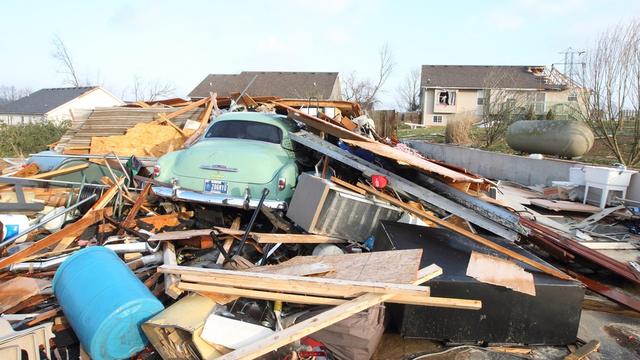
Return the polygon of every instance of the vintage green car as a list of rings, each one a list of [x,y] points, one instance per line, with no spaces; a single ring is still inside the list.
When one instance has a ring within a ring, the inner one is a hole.
[[[270,191],[263,204],[272,209],[285,209],[293,194],[299,172],[289,133],[297,130],[296,122],[282,115],[254,112],[229,112],[216,117],[209,126],[200,140],[189,148],[169,153],[159,158],[154,171],[155,181],[171,186],[153,186],[152,191],[158,196],[185,201],[236,207],[248,209],[256,207],[265,187]]]

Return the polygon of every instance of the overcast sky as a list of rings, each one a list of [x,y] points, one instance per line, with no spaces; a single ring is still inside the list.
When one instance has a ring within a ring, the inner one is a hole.
[[[550,0],[478,1],[405,1],[349,0],[251,1],[4,1],[0,3],[0,84],[36,89],[63,85],[64,78],[52,56],[52,38],[56,34],[65,42],[82,78],[104,86],[116,95],[127,99],[126,92],[135,75],[148,81],[171,82],[176,86],[176,96],[183,97],[209,73],[236,73],[244,70],[289,71],[338,71],[343,76],[355,71],[361,77],[376,77],[378,48],[387,43],[392,51],[396,66],[383,94],[384,107],[395,107],[394,90],[410,70],[423,64],[548,65],[562,61],[561,51],[569,47],[587,49],[598,34],[607,28],[640,16],[640,1]]]

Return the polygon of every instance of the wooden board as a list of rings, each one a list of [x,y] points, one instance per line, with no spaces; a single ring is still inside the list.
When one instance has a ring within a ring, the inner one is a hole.
[[[349,144],[349,145],[356,146],[384,157],[398,161],[400,163],[406,164],[430,173],[438,174],[455,182],[474,183],[484,183],[483,179],[476,178],[450,169],[443,166],[418,157],[394,148],[388,145],[380,143],[368,141],[358,141],[346,139],[342,140]]]
[[[305,234],[286,234],[264,233],[255,233],[251,232],[249,236],[257,242],[262,244],[275,243],[313,244],[330,243],[343,243],[347,241],[337,238],[323,235]],[[148,241],[164,241],[188,239],[199,236],[207,236],[211,233],[212,229],[196,229],[192,230],[164,232],[152,235]],[[242,236],[244,231],[219,227],[215,227],[220,233],[237,236]]]
[[[603,210],[598,207],[587,204],[563,200],[536,199],[529,199],[530,204],[550,210],[558,212],[563,211],[572,212],[593,213],[597,213]]]
[[[320,263],[325,264],[333,268],[333,272],[329,273],[326,277],[338,279],[364,281],[375,281],[402,284],[408,284],[415,280],[422,254],[422,249],[413,249],[409,250],[397,250],[355,254],[349,254],[329,256],[298,256],[277,265],[270,265],[258,267],[250,270],[256,272],[271,272],[275,270],[297,265]]]
[[[33,296],[47,294],[51,294],[51,281],[43,279],[38,279],[19,276],[7,281],[0,283],[0,314],[14,307]]]
[[[474,278],[478,281],[504,287],[533,296],[536,295],[534,280],[532,274],[527,272],[522,268],[513,262],[493,256],[472,251],[466,272],[466,275]]]
[[[157,269],[161,272],[181,275],[181,281],[240,287],[262,290],[271,290],[278,289],[292,293],[313,294],[343,297],[352,297],[361,293],[369,292],[374,293],[386,293],[422,296],[428,296],[430,289],[423,287],[400,284],[369,281],[357,281],[327,278],[293,276],[287,275],[226,270],[163,265]]]
[[[65,237],[72,236],[78,236],[87,229],[86,228],[102,220],[106,209],[87,212],[82,218],[60,230],[32,244],[28,247],[21,250],[9,256],[0,259],[0,270],[15,263],[21,262],[25,258],[56,244]]]
[[[357,185],[374,195],[404,209],[413,214],[421,218],[426,219],[442,227],[453,231],[483,245],[510,257],[520,261],[548,274],[566,280],[572,280],[571,277],[560,271],[530,259],[518,253],[497,244],[476,234],[449,223],[433,215],[419,209],[414,208],[399,200],[368,186],[361,184]]]
[[[278,107],[287,110],[289,117],[293,119],[301,122],[315,129],[337,137],[343,139],[357,140],[367,142],[373,142],[373,140],[349,130],[343,127],[321,119],[286,105],[276,102],[273,103]]]
[[[357,298],[335,307],[320,314],[291,326],[265,338],[254,342],[250,345],[233,351],[218,358],[220,360],[243,359],[254,359],[313,333],[347,318],[356,313],[390,299],[394,295],[388,294],[366,294]],[[435,274],[439,275],[442,270],[436,266],[435,268],[427,268],[422,270],[418,280],[413,284],[417,285],[427,281],[431,278],[426,274],[431,270]]]

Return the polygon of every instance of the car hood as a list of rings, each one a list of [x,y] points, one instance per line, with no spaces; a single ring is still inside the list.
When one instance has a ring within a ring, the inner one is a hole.
[[[217,138],[208,140],[202,140],[179,154],[174,164],[174,173],[179,176],[253,184],[265,184],[270,182],[277,174],[281,168],[292,161],[279,144],[273,144],[259,141]],[[207,169],[202,167],[215,167],[219,169]],[[223,170],[226,167],[228,171]]]

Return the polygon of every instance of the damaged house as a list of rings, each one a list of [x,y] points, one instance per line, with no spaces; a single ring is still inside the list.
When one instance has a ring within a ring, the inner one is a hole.
[[[582,89],[555,68],[549,69],[543,66],[478,66],[456,65],[423,65],[421,72],[421,106],[422,114],[421,125],[426,126],[445,126],[449,120],[455,117],[471,118],[478,123],[487,109],[490,89],[497,90],[509,94],[499,101],[511,101],[517,104],[523,114],[528,112],[530,106],[537,117],[545,116],[551,110],[558,119],[568,119],[572,109],[579,105]]]

